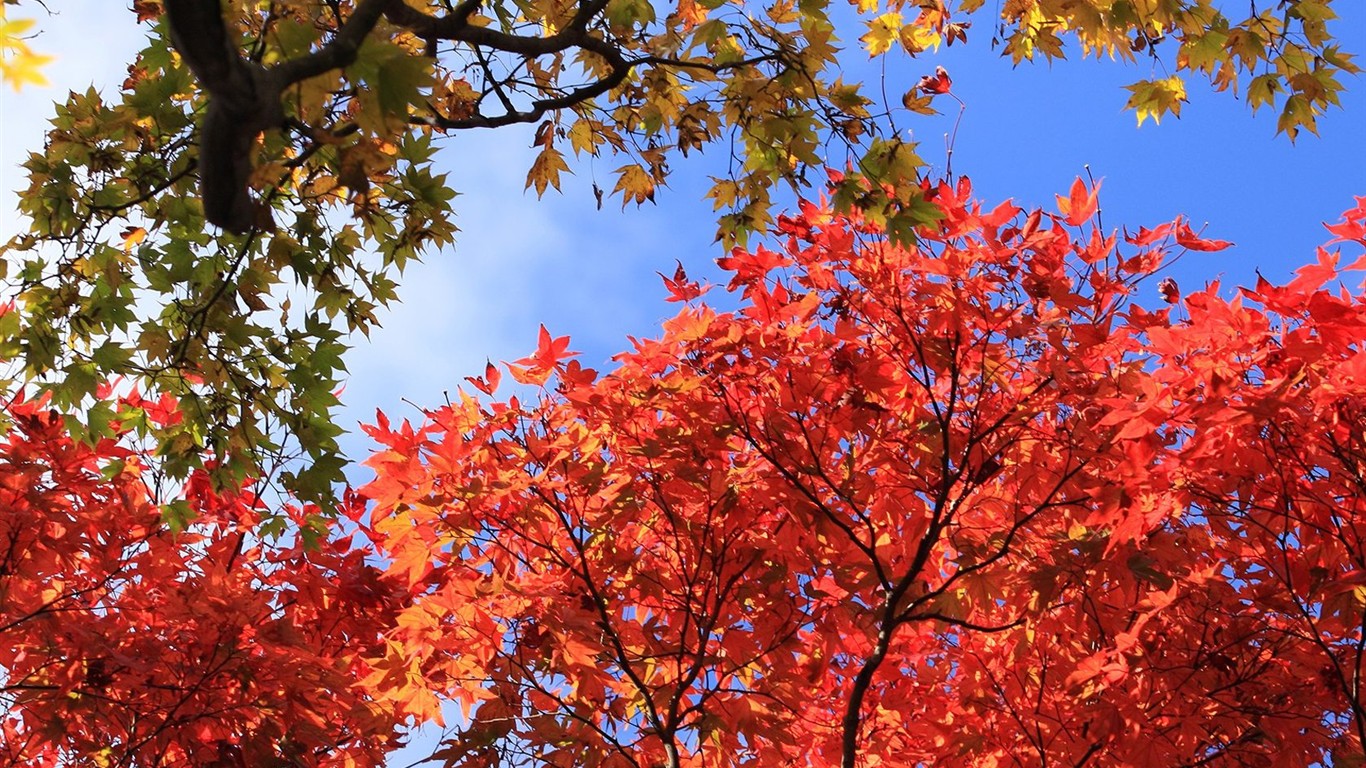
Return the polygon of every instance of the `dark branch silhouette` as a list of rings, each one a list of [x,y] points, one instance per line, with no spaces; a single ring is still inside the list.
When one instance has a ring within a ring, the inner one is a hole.
[[[248,232],[259,218],[248,190],[252,149],[257,137],[265,130],[281,126],[286,121],[280,94],[292,84],[353,63],[362,42],[376,24],[389,0],[363,0],[330,44],[314,53],[268,68],[244,59],[229,38],[218,0],[164,0],[172,42],[208,95],[208,108],[200,130],[198,171],[205,216],[207,222],[237,234]]]

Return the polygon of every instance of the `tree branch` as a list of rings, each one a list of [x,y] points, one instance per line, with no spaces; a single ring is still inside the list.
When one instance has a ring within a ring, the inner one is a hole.
[[[267,68],[244,59],[229,38],[220,3],[207,0],[164,0],[172,41],[208,96],[208,107],[200,131],[198,169],[206,222],[243,235],[264,218],[249,192],[253,150],[259,134],[286,121],[280,95],[291,85],[355,63],[362,44],[382,18],[426,40],[430,51],[439,39],[529,58],[555,54],[576,48],[598,55],[607,63],[608,72],[598,80],[532,102],[525,110],[514,109],[504,97],[504,114],[451,118],[441,115],[413,121],[442,129],[488,128],[538,121],[548,113],[569,108],[615,89],[625,81],[633,66],[650,65],[713,70],[749,65],[776,57],[767,56],[726,65],[710,65],[650,56],[628,60],[619,47],[589,31],[589,25],[605,10],[608,0],[585,0],[565,27],[547,36],[524,36],[469,23],[480,6],[480,0],[463,0],[446,15],[433,16],[398,0],[361,0],[330,42],[321,49]]]
[[[198,167],[205,218],[208,223],[241,235],[252,229],[259,218],[257,205],[250,197],[248,185],[252,170],[251,156],[258,136],[265,130],[283,125],[285,117],[280,97],[284,89],[295,83],[353,63],[364,40],[373,29],[392,0],[363,0],[327,46],[307,56],[291,59],[269,69],[244,59],[228,36],[220,3],[207,0],[164,0],[172,43],[208,95],[208,107],[200,130]]]
[[[331,42],[321,49],[306,56],[285,61],[270,70],[272,77],[278,81],[280,90],[298,82],[349,66],[356,60],[362,43],[388,9],[394,7],[409,7],[400,0],[362,0]],[[184,0],[171,0],[178,3]]]

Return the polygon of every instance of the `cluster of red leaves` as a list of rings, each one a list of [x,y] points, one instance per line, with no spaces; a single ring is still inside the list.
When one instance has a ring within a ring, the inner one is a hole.
[[[460,705],[463,732],[437,753],[448,765],[679,766],[1305,765],[1360,756],[1366,595],[1366,437],[1366,298],[1323,287],[1338,274],[1330,253],[1286,287],[1261,286],[1229,301],[1214,286],[1149,311],[1131,299],[1174,250],[1219,250],[1180,221],[1120,238],[1092,229],[1095,192],[1078,183],[1057,215],[975,205],[966,183],[926,190],[944,216],[911,247],[892,246],[872,227],[811,204],[781,222],[782,250],[738,251],[722,260],[743,307],[723,314],[696,300],[704,291],[678,270],[668,288],[686,304],[658,339],[638,341],[604,377],[571,360],[566,341],[543,331],[539,353],[508,367],[519,383],[542,388],[536,401],[459,399],[415,426],[378,419],[367,533],[391,562],[385,577],[410,599],[365,684],[416,718],[439,719],[444,702]],[[1362,214],[1333,229],[1340,239],[1363,242]],[[492,367],[475,385],[489,395],[499,379]]]
[[[309,550],[283,542],[263,543],[251,534],[262,509],[252,490],[215,495],[204,477],[193,477],[183,491],[193,520],[185,531],[171,532],[149,492],[143,457],[118,441],[105,439],[93,446],[70,438],[60,417],[40,402],[20,402],[7,409],[13,426],[0,444],[0,766],[211,766],[215,768],[378,765],[392,740],[397,721],[353,684],[365,670],[361,657],[378,653],[381,628],[392,623],[395,604],[361,553],[340,537]],[[120,404],[149,418],[175,418],[174,404],[150,402],[134,396]]]

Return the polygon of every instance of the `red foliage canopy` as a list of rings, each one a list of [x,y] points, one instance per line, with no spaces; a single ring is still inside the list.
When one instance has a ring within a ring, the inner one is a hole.
[[[1360,765],[1366,709],[1360,686],[1366,661],[1366,296],[1338,287],[1340,254],[1324,250],[1286,286],[1265,282],[1227,298],[1215,284],[1184,295],[1172,279],[1154,280],[1172,253],[1223,248],[1178,221],[1121,238],[1093,228],[1096,190],[1076,184],[1054,215],[973,204],[967,183],[926,190],[944,216],[910,248],[890,245],[873,226],[809,205],[783,223],[781,250],[736,251],[723,260],[741,308],[718,313],[680,268],[665,283],[683,307],[657,340],[639,340],[604,377],[581,366],[565,339],[542,329],[537,352],[505,368],[534,397],[497,399],[499,369],[472,381],[483,394],[428,412],[421,426],[378,419],[374,479],[341,513],[366,534],[365,547],[336,532],[313,547],[253,535],[262,505],[251,487],[217,495],[197,476],[182,491],[188,526],[177,532],[147,486],[151,461],[122,440],[75,441],[42,402],[14,403],[0,454],[0,763],[18,766],[377,766],[403,718],[435,720],[457,707],[460,733],[434,754],[448,766],[511,764],[628,768],[728,766],[1259,766]],[[107,408],[122,425],[176,418],[174,405],[130,396]],[[1337,241],[1366,246],[1366,200],[1331,229]]]
[[[599,377],[543,329],[539,352],[507,368],[540,396],[487,402],[470,397],[393,426],[381,415],[369,534],[392,562],[386,576],[411,598],[366,684],[416,717],[438,717],[443,700],[461,706],[462,733],[437,753],[450,765],[654,766],[1341,765],[1361,755],[1365,548],[1366,299],[1325,285],[1338,274],[1334,255],[1305,270],[1288,287],[1266,285],[1223,299],[1216,285],[1188,295],[1182,303],[1146,310],[1134,295],[1182,301],[1175,284],[1153,285],[1165,259],[1182,250],[1220,250],[1181,220],[1121,238],[1092,225],[1095,192],[1079,182],[1062,202],[1063,214],[970,203],[967,182],[929,189],[943,220],[919,232],[917,247],[894,247],[873,227],[811,205],[783,222],[781,250],[737,251],[724,260],[740,310],[718,313],[680,270],[665,282],[684,308]],[[1361,243],[1360,208],[1333,231]],[[497,370],[474,381],[492,393]]]

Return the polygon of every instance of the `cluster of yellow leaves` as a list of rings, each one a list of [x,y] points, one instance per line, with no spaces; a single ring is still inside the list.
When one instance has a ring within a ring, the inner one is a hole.
[[[41,71],[42,67],[53,60],[52,56],[35,53],[28,45],[26,36],[30,34],[35,24],[33,19],[17,19],[7,18],[5,4],[0,4],[0,81],[8,83],[16,90],[27,84],[41,86],[46,85],[47,81]]]
[[[1330,32],[1328,24],[1337,18],[1332,0],[1287,0],[1281,3],[1250,3],[1246,17],[1235,14],[1239,4],[1220,4],[1210,0],[1007,0],[1001,8],[1005,53],[1018,63],[1041,54],[1050,59],[1065,56],[1065,35],[1072,34],[1081,45],[1083,55],[1131,61],[1146,55],[1178,71],[1206,76],[1218,91],[1242,92],[1254,110],[1266,105],[1280,105],[1279,131],[1294,139],[1300,130],[1316,131],[1316,118],[1338,102],[1343,87],[1338,76],[1360,72],[1351,55],[1341,49]],[[1126,106],[1135,111],[1140,125],[1150,117],[1156,122],[1168,112],[1179,115],[1180,104],[1186,100],[1186,84],[1179,73],[1154,80],[1143,80],[1127,87],[1132,94]],[[961,8],[972,11],[983,4],[982,0],[963,0]],[[1163,51],[1175,45],[1175,57],[1164,56]]]
[[[656,188],[666,184],[670,157],[730,136],[739,163],[707,193],[720,213],[718,239],[730,245],[771,226],[771,189],[777,181],[799,188],[809,185],[808,170],[823,165],[856,169],[838,198],[842,210],[858,209],[904,233],[925,217],[905,211],[918,205],[909,192],[923,166],[918,160],[910,174],[878,175],[880,148],[895,140],[896,125],[887,108],[932,115],[932,94],[906,82],[901,104],[879,105],[862,84],[844,79],[836,55],[837,17],[826,2],[776,3],[682,2],[668,15],[621,1],[608,7],[613,29],[640,30],[643,37],[619,38],[625,52],[677,60],[638,70],[600,104],[549,117],[552,128],[528,175],[527,186],[542,194],[574,169],[553,139],[568,137],[576,154],[626,154],[630,161],[619,165],[609,193],[619,195],[623,204],[653,201]],[[1063,57],[1078,44],[1082,55],[1134,61],[1146,56],[1171,74],[1130,84],[1127,106],[1141,123],[1181,112],[1191,75],[1206,77],[1218,88],[1244,95],[1254,110],[1268,104],[1281,111],[1278,129],[1293,138],[1302,129],[1314,130],[1317,117],[1338,101],[1340,74],[1357,72],[1351,56],[1338,48],[1327,26],[1334,19],[1333,0],[1292,0],[1272,8],[1255,4],[1246,19],[1210,0],[1008,0],[989,9],[982,0],[903,2],[862,0],[852,3],[861,46],[870,57],[899,56],[917,58],[944,45],[966,40],[972,23],[994,28],[993,43],[1016,62]],[[559,3],[532,3],[533,14],[565,13]],[[601,75],[601,63],[581,55],[577,65]],[[728,68],[778,51],[776,59]]]

